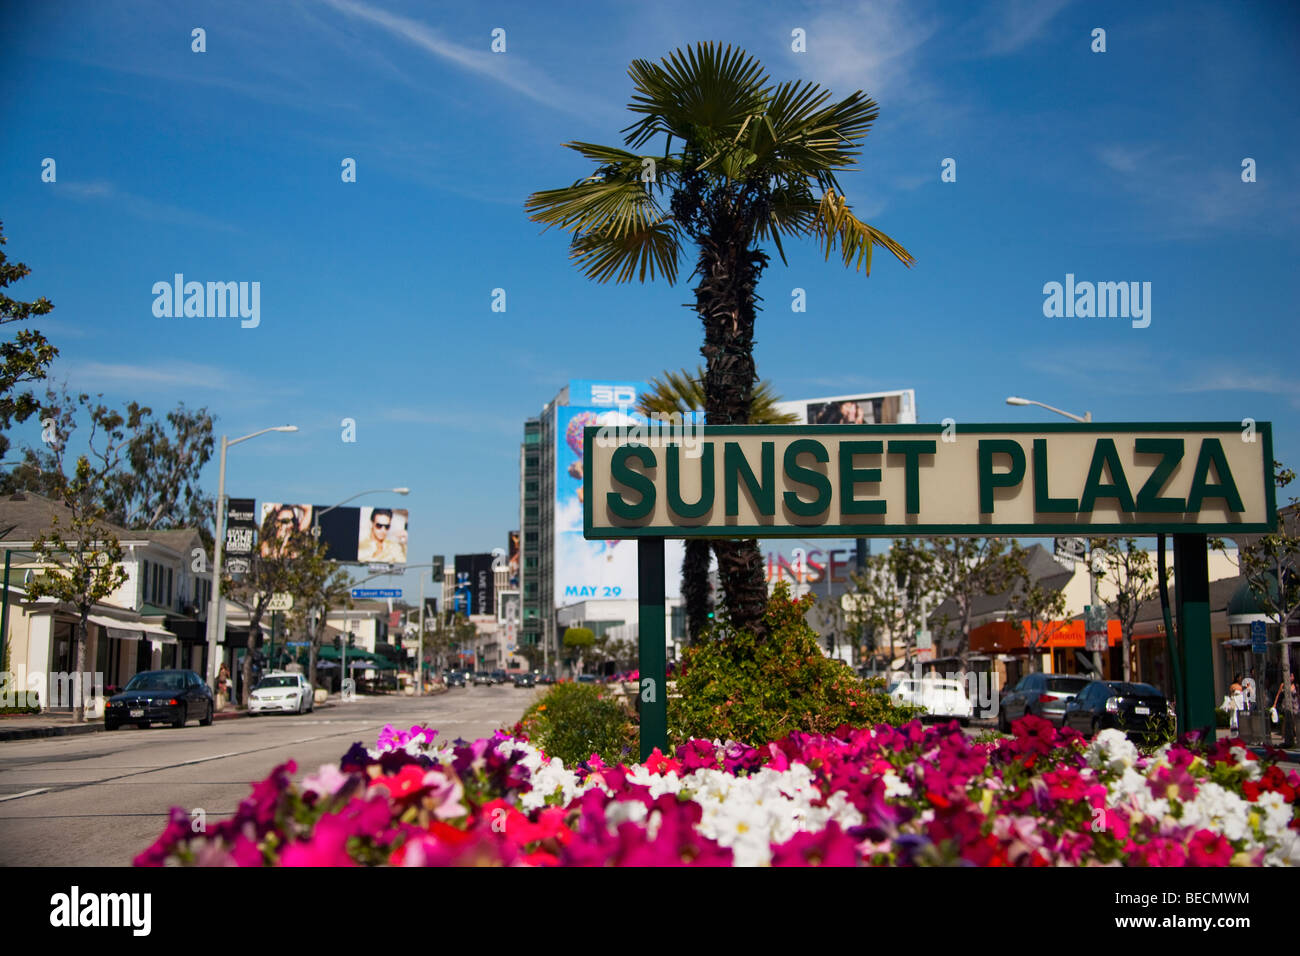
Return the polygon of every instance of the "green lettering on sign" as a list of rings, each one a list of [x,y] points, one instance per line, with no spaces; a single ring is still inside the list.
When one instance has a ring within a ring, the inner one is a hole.
[[[681,499],[680,464],[680,445],[670,445],[667,450],[667,467],[668,499],[670,510],[681,518],[692,519],[704,516],[712,508],[715,494],[714,479],[714,447],[711,443],[703,445],[700,461],[701,475],[701,494],[696,503],[689,505]]]
[[[1062,513],[1075,514],[1079,509],[1078,501],[1071,498],[1051,498],[1049,493],[1046,439],[1034,439],[1033,446],[1034,490],[1035,511],[1039,513]]]
[[[775,516],[775,442],[762,442],[760,467],[762,478],[761,483],[753,473],[738,442],[726,442],[724,446],[724,478],[726,515],[732,518],[739,514],[739,482],[744,480],[760,516]]]
[[[1205,498],[1218,498],[1224,501],[1229,511],[1242,512],[1244,508],[1220,441],[1214,438],[1205,438],[1202,443],[1195,469],[1187,504],[1187,511],[1194,514],[1200,512]],[[1217,484],[1208,484],[1209,470],[1211,463],[1219,480]]]
[[[900,454],[904,456],[906,513],[911,515],[920,513],[919,475],[919,457],[924,454],[933,455],[937,450],[937,443],[932,440],[891,440],[888,444],[888,454]]]
[[[831,483],[825,475],[813,468],[800,465],[797,460],[801,454],[810,454],[817,463],[825,464],[829,463],[829,454],[823,443],[810,439],[800,439],[790,443],[785,450],[783,462],[784,471],[789,481],[809,487],[816,491],[816,498],[810,502],[805,502],[793,491],[785,491],[783,497],[786,508],[795,515],[802,517],[812,517],[820,514],[829,508],[832,492]]]
[[[979,496],[981,514],[991,514],[994,510],[994,497],[995,489],[1001,487],[1011,488],[1017,486],[1023,481],[1026,465],[1024,451],[1019,442],[1011,439],[984,439],[979,441],[978,448]],[[1006,455],[1011,459],[1008,472],[993,472],[994,455]]]
[[[656,467],[657,462],[653,451],[647,447],[623,445],[617,448],[612,455],[610,473],[613,480],[638,493],[641,497],[637,503],[631,505],[617,492],[607,492],[607,505],[610,511],[619,518],[630,521],[640,520],[653,513],[656,503],[656,491],[653,481],[646,475],[631,468],[628,460],[635,458],[647,469]]]
[[[839,454],[840,498],[840,510],[842,514],[867,515],[886,514],[886,502],[882,500],[855,501],[856,485],[860,483],[880,483],[882,469],[876,468],[861,469],[854,467],[853,460],[856,455],[883,454],[883,441],[846,441],[840,443]]]
[[[1183,439],[1146,437],[1135,439],[1135,454],[1160,454],[1162,458],[1139,491],[1136,500],[1137,512],[1160,513],[1184,513],[1187,509],[1186,499],[1160,496],[1160,492],[1166,487],[1174,470],[1184,456],[1185,446]]]
[[[1134,501],[1113,439],[1103,438],[1096,441],[1094,451],[1079,508],[1081,512],[1088,513],[1093,512],[1098,497],[1115,499],[1121,511],[1131,513],[1134,509]],[[1103,467],[1108,468],[1112,484],[1100,484]]]

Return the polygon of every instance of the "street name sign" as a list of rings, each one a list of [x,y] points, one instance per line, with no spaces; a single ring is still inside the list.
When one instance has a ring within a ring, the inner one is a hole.
[[[1270,422],[1245,430],[1236,422],[1026,425],[702,426],[661,440],[654,429],[586,428],[584,436],[584,533],[587,538],[673,537],[832,537],[1035,534],[1044,536],[1135,535],[1176,532],[1222,535],[1269,532],[1277,526]]]
[[[397,588],[352,588],[350,594],[355,599],[369,599],[400,598],[402,595],[402,590]]]

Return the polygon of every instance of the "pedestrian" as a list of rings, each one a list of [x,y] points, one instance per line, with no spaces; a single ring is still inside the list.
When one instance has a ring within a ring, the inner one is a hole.
[[[1296,744],[1295,734],[1297,713],[1300,713],[1300,692],[1297,688],[1296,676],[1292,674],[1290,682],[1291,692],[1291,707],[1283,706],[1279,708],[1279,702],[1283,702],[1285,685],[1279,687],[1273,704],[1274,709],[1279,709],[1282,725],[1283,739],[1282,748],[1291,750]]]
[[[230,673],[227,665],[224,661],[221,665],[217,678],[216,685],[218,700],[218,707],[223,708],[230,697]]]

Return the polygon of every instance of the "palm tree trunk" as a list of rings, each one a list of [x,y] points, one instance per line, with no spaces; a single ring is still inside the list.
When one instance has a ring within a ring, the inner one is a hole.
[[[708,616],[711,605],[708,575],[710,563],[710,542],[702,539],[689,539],[686,543],[682,571],[682,595],[687,621],[688,644],[696,643],[708,621]]]
[[[695,290],[696,307],[705,328],[705,343],[701,351],[707,363],[704,384],[706,425],[748,424],[756,375],[753,350],[757,282],[769,259],[759,250],[750,248],[752,225],[741,200],[729,195],[714,198],[709,207],[710,229],[699,238],[700,252],[696,273],[702,278]],[[768,596],[761,555],[756,540],[714,540],[724,598],[732,624],[761,638],[765,637],[763,618]]]

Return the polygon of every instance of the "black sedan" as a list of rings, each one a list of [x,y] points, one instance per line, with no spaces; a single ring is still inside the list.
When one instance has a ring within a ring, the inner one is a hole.
[[[1168,716],[1167,700],[1158,689],[1149,684],[1112,681],[1092,681],[1065,705],[1064,725],[1085,734],[1094,734],[1101,729],[1114,728],[1135,736],[1149,736],[1158,732]]]
[[[199,675],[192,670],[161,670],[141,672],[135,675],[122,691],[109,699],[105,712],[105,728],[110,731],[130,722],[146,728],[150,723],[167,723],[174,727],[183,727],[188,720],[196,718],[201,726],[208,726],[213,722],[214,702],[212,693]]]
[[[456,671],[450,671],[446,676],[446,685],[448,688],[455,687],[465,687],[467,683],[464,672]]]
[[[513,683],[515,687],[531,688],[535,686],[536,682],[534,675],[526,672],[513,675]]]

